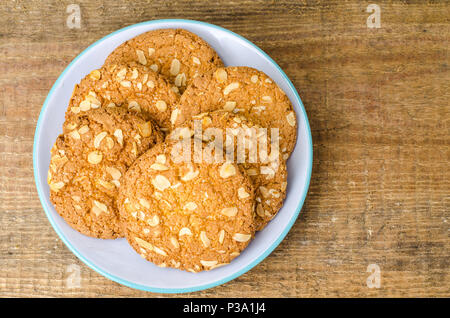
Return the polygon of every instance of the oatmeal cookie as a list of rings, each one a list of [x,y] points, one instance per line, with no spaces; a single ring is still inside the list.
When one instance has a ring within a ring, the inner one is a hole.
[[[120,45],[106,58],[105,65],[114,64],[127,63],[133,61],[137,62],[148,67],[154,71],[160,73],[183,92],[193,79],[207,72],[223,66],[223,64],[218,54],[205,41],[195,34],[186,30],[180,29],[161,29],[147,32],[137,36]]]
[[[71,116],[86,112],[92,109],[99,108],[101,104],[107,107],[116,107],[122,105],[132,111],[143,114],[146,119],[153,119],[164,130],[169,127],[169,119],[172,107],[179,101],[179,94],[173,91],[173,89],[165,79],[148,68],[137,63],[130,63],[126,65],[111,64],[98,69],[94,70],[77,84],[74,89],[66,114],[66,120]]]
[[[154,124],[122,108],[104,108],[100,108],[72,117],[64,123],[63,132],[57,139],[51,151],[51,159],[48,174],[48,182],[50,190],[50,199],[56,210],[73,228],[86,235],[98,238],[111,239],[123,236],[116,204],[118,190],[127,169],[139,155],[157,143],[162,141],[162,134]]]
[[[297,124],[296,115],[292,105],[285,93],[264,73],[253,68],[240,66],[236,67],[219,68],[215,71],[194,79],[193,83],[187,88],[171,115],[171,122],[174,127],[178,127],[185,121],[201,113],[224,109],[244,116],[262,127],[279,128],[280,142],[280,148],[284,161],[288,158],[295,146],[297,135]]]
[[[254,236],[254,190],[248,177],[242,173],[235,164],[226,162],[218,164],[196,163],[191,154],[183,161],[178,160],[181,143],[165,141],[148,151],[137,160],[127,172],[119,192],[118,206],[124,223],[126,237],[131,246],[143,257],[161,267],[172,267],[193,272],[212,269],[227,264],[245,248]],[[193,146],[190,139],[187,144]],[[200,146],[204,146],[200,140]]]
[[[170,133],[168,139],[177,140],[192,136],[207,142],[209,147],[215,149],[222,147],[224,155],[231,161],[236,162],[243,173],[248,174],[255,188],[256,212],[256,230],[262,230],[281,208],[286,195],[287,179],[286,161],[281,158],[277,140],[271,136],[271,130],[255,124],[242,115],[234,114],[225,110],[220,110],[197,115]]]

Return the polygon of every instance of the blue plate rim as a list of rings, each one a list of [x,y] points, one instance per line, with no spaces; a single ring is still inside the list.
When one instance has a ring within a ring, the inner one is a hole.
[[[280,244],[292,227],[296,220],[303,206],[309,187],[312,172],[313,152],[312,137],[308,118],[303,103],[294,86],[286,74],[272,58],[260,48],[244,37],[220,26],[200,21],[183,19],[162,19],[147,21],[131,25],[115,31],[98,40],[89,46],[78,55],[63,71],[53,85],[45,100],[38,119],[34,136],[33,151],[33,168],[36,187],[41,204],[54,230],[69,249],[74,254],[83,262],[92,269],[111,280],[128,287],[140,290],[157,293],[188,293],[212,288],[226,283],[244,274],[257,265],[269,255]],[[274,65],[282,75],[287,82],[289,87],[294,93],[295,97],[298,101],[302,112],[306,120],[307,135],[309,151],[306,186],[305,187],[299,204],[295,212],[284,230],[277,239],[265,252],[244,268],[222,279],[210,283],[188,288],[161,288],[151,287],[130,282],[106,272],[92,263],[82,255],[78,251],[69,241],[59,229],[46,207],[43,190],[41,188],[41,183],[38,177],[37,152],[37,136],[40,134],[42,117],[48,105],[50,99],[56,88],[68,69],[79,59],[91,49],[100,43],[117,34],[132,28],[144,25],[159,24],[161,23],[181,23],[202,25],[220,30],[229,33],[245,42],[256,49]]]

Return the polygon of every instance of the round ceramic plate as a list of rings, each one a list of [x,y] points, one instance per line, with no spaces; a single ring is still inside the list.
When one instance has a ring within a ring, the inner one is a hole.
[[[243,274],[255,266],[271,253],[286,235],[294,223],[302,207],[308,189],[312,165],[312,140],[307,116],[299,95],[287,76],[269,56],[256,46],[244,38],[221,27],[201,22],[186,20],[156,20],[133,25],[117,31],[92,44],[73,60],[59,77],[48,94],[39,117],[35,134],[33,154],[35,181],[41,202],[50,222],[62,240],[74,254],[90,267],[110,279],[124,285],[134,288],[148,291],[166,293],[178,293],[202,290],[225,283]],[[104,240],[87,237],[74,230],[58,215],[49,199],[49,188],[46,181],[50,158],[50,150],[56,138],[62,131],[65,111],[74,86],[92,70],[101,67],[108,54],[125,41],[147,31],[161,28],[183,28],[195,33],[208,42],[218,53],[226,66],[250,66],[265,72],[284,90],[294,106],[298,120],[298,137],[296,147],[288,162],[288,178],[287,197],[283,207],[272,221],[262,231],[257,233],[255,238],[241,254],[228,265],[216,269],[195,274],[170,268],[161,268],[145,260],[135,252],[124,239]]]

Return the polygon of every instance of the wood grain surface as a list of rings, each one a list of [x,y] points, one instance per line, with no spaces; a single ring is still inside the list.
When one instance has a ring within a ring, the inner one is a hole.
[[[32,156],[34,131],[43,102],[55,80],[73,58],[93,42],[120,28],[143,21],[166,18],[183,18],[205,21],[227,28],[249,39],[269,54],[289,76],[303,100],[310,122],[314,144],[314,164],[309,192],[301,215],[286,238],[269,257],[244,275],[219,287],[189,294],[189,297],[306,297],[322,296],[339,297],[405,297],[450,296],[450,238],[450,157],[450,71],[449,67],[450,7],[448,1],[210,1],[84,1],[7,1],[0,1],[0,153],[0,297],[98,297],[134,296],[138,297],[185,296],[147,293],[119,285],[98,274],[79,261],[60,240],[48,221],[38,199],[33,177]],[[67,28],[67,5],[79,4],[81,11],[81,29]],[[366,8],[372,2],[381,7],[381,28],[368,28]],[[372,263],[380,268],[380,288],[369,288],[367,268]],[[73,288],[68,282],[78,268],[81,275],[80,285]]]

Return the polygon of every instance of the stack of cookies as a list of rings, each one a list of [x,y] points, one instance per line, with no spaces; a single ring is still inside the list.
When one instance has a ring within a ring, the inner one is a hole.
[[[63,132],[57,139],[52,149],[48,179],[50,198],[56,209],[69,225],[81,233],[95,238],[112,239],[125,237],[134,250],[146,259],[161,267],[172,267],[193,272],[213,269],[227,264],[244,250],[258,230],[262,230],[281,208],[286,194],[287,178],[286,161],[295,147],[297,128],[296,117],[290,102],[282,90],[264,73],[250,67],[224,67],[217,53],[203,40],[196,35],[185,30],[164,29],[144,33],[120,45],[107,58],[103,66],[87,75],[74,89],[66,112]]]

